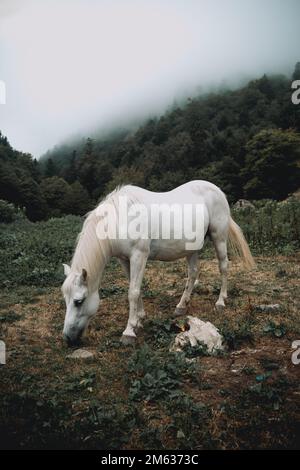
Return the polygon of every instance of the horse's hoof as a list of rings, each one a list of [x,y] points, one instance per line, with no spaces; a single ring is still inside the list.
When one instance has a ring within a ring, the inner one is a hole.
[[[218,313],[222,313],[223,312],[225,308],[225,304],[217,304],[216,302],[215,306],[216,310]]]
[[[135,336],[123,335],[122,334],[121,340],[120,340],[122,344],[126,346],[129,345],[134,345],[136,340],[136,338]]]
[[[174,317],[177,317],[185,315],[187,312],[187,308],[182,308],[176,307],[175,311],[174,312]]]

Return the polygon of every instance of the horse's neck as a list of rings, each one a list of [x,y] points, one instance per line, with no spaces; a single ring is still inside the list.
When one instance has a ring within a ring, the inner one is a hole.
[[[111,256],[111,248],[110,241],[106,239],[99,240],[96,231],[97,220],[94,220],[91,216],[91,220],[87,220],[80,235],[75,252],[73,257],[71,269],[76,272],[81,272],[84,268],[88,274],[89,286],[92,291],[98,289],[105,267]]]
[[[88,281],[91,291],[98,289],[103,275],[104,270],[111,256],[110,254],[106,254],[106,256],[99,256],[99,253],[91,252],[81,256],[76,256],[76,252],[75,252],[71,267],[72,271],[81,273],[83,268],[87,270],[88,276]]]

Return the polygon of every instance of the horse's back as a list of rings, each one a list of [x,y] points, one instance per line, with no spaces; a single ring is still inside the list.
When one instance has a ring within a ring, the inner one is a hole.
[[[136,200],[141,203],[148,204],[153,204],[157,203],[166,204],[205,204],[209,213],[213,216],[214,212],[221,210],[229,214],[229,207],[226,197],[219,187],[205,180],[195,180],[183,184],[170,191],[164,192],[155,192],[144,189],[137,186],[129,185],[124,187],[125,192],[128,192],[134,195]]]
[[[198,249],[194,249],[197,251],[202,247],[205,235],[210,232],[227,230],[230,216],[230,212],[227,200],[223,192],[215,185],[209,182],[201,180],[196,180],[184,184],[168,192],[154,192],[135,186],[123,186],[122,193],[130,196],[130,200],[136,203],[145,205],[148,209],[150,214],[153,210],[153,205],[168,206],[178,206],[190,205],[194,206],[199,205],[203,206],[202,234]],[[188,240],[184,238],[178,239],[174,239],[174,232],[180,221],[175,217],[171,222],[170,229],[173,236],[167,239],[150,237],[151,241],[149,259],[172,260],[190,254],[193,250],[185,248]],[[159,227],[158,232],[162,232]],[[193,220],[195,216],[191,216]]]

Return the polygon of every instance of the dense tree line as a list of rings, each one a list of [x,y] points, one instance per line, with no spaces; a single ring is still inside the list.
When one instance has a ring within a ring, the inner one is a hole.
[[[300,107],[291,103],[291,80],[300,79],[300,64],[297,64],[293,76],[289,78],[282,76],[270,77],[264,76],[237,90],[224,90],[217,93],[211,93],[187,100],[182,106],[174,106],[159,118],[153,118],[141,125],[138,130],[124,130],[63,145],[49,152],[38,162],[28,155],[13,151],[5,137],[0,137],[0,197],[26,209],[27,216],[33,220],[68,213],[82,214],[94,205],[100,198],[119,184],[129,183],[138,184],[154,191],[166,191],[190,179],[207,179],[219,185],[227,195],[231,202],[242,197],[253,199],[269,198],[282,199],[299,188],[300,174]]]
[[[2,199],[0,214],[4,220],[11,207],[9,204],[5,205],[4,201],[11,203],[17,208],[23,210],[29,219],[34,221],[69,213],[78,214],[82,214],[87,211],[90,207],[91,202],[87,191],[77,180],[70,184],[62,178],[54,174],[50,177],[43,173],[41,164],[30,155],[19,152],[13,149],[6,138],[0,132],[0,202]]]

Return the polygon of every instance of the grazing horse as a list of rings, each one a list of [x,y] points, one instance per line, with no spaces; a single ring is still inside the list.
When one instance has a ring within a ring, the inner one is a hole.
[[[204,237],[209,236],[214,245],[221,275],[221,289],[216,305],[216,310],[222,310],[225,306],[224,301],[227,297],[227,242],[229,242],[233,251],[242,261],[245,268],[252,269],[255,264],[246,241],[240,228],[231,218],[229,206],[225,195],[218,187],[206,181],[199,180],[186,183],[171,191],[162,193],[153,192],[131,185],[118,188],[106,197],[87,217],[78,238],[76,249],[70,266],[64,264],[65,279],[62,289],[66,304],[66,313],[63,332],[64,337],[68,344],[75,344],[87,327],[90,320],[96,313],[99,305],[99,288],[105,266],[112,256],[119,259],[129,280],[129,319],[121,340],[125,344],[134,342],[137,330],[145,314],[141,294],[141,285],[147,260],[171,261],[186,257],[188,265],[188,277],[183,294],[175,310],[176,315],[185,314],[198,273],[198,254],[204,242]],[[191,232],[195,238],[186,235],[185,228],[188,224],[197,228],[198,232]],[[137,207],[139,215],[138,224],[132,215]],[[134,230],[128,230],[128,219],[133,223]],[[167,210],[162,217],[160,211],[162,206]],[[169,232],[164,232],[164,224],[168,226]],[[181,218],[180,210],[184,211],[188,209]],[[180,211],[172,213],[174,207]],[[200,215],[197,220],[197,207]],[[114,210],[108,211],[108,207]]]

